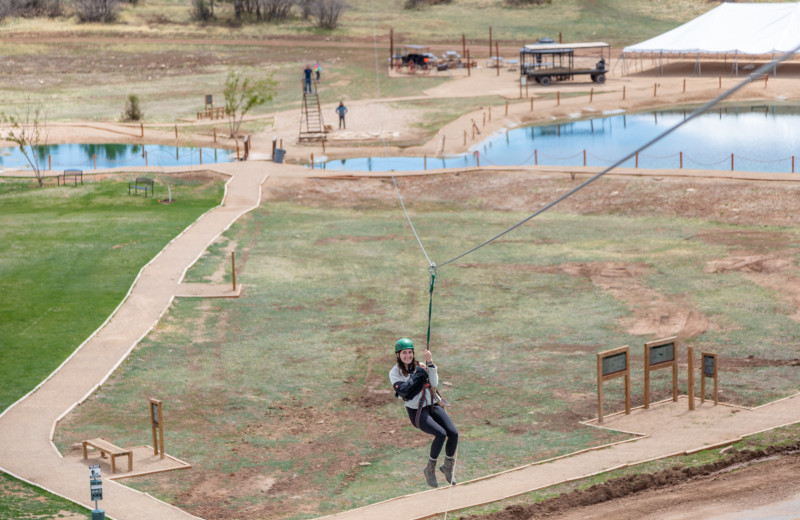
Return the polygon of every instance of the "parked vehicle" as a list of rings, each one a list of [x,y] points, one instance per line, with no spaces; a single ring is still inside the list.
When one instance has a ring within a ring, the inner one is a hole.
[[[610,48],[609,44],[602,42],[563,44],[537,42],[526,46],[520,50],[520,75],[547,87],[553,81],[571,80],[578,75],[589,75],[592,81],[601,84],[606,81],[606,49],[610,61]],[[599,60],[592,66],[586,63],[593,58],[586,56],[599,49]],[[575,50],[582,52],[578,58],[579,63],[576,67]]]

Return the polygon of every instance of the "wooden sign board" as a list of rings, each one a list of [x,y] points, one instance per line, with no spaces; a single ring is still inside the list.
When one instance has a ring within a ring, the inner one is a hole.
[[[603,423],[603,383],[608,380],[624,377],[625,401],[625,413],[630,414],[630,377],[629,346],[624,346],[619,348],[597,353],[597,372],[598,394],[598,423]]]
[[[677,358],[676,354],[677,348],[677,337],[671,337],[646,343],[644,347],[645,380],[644,387],[644,408],[649,408],[650,396],[650,375],[651,371],[663,368],[672,368],[672,393],[673,401],[677,401],[678,397],[678,391],[677,387],[678,373]]]
[[[151,425],[152,429],[154,455],[160,454],[161,458],[165,457],[164,450],[163,421],[162,408],[162,402],[163,401],[151,398],[149,402],[150,404]]]
[[[209,95],[205,95],[205,102],[206,108],[213,106],[213,99],[212,95],[208,94]]]
[[[705,381],[707,377],[712,377],[714,381],[714,404],[718,405],[718,362],[717,355],[713,353],[704,352],[702,353],[701,374],[701,403],[703,403],[705,399]]]

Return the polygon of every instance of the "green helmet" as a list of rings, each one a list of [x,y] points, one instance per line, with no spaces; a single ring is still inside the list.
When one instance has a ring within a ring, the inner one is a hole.
[[[395,344],[395,351],[396,353],[406,349],[414,349],[414,344],[409,338],[403,338],[398,340]]]

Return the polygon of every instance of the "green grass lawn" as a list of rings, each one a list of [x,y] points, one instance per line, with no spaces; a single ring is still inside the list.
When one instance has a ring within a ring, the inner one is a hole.
[[[14,478],[0,471],[0,520],[54,520],[68,518],[91,518],[91,512],[85,508]]]
[[[198,217],[221,200],[223,182],[219,179],[182,180],[178,177],[156,177],[157,197],[128,196],[127,182],[134,177],[123,174],[110,180],[90,182],[78,187],[56,187],[48,183],[44,189],[34,187],[34,181],[0,180],[0,233],[4,246],[0,251],[0,343],[0,409],[6,408],[37,385],[86,339],[110,314],[122,300],[140,269],[175,236]],[[164,181],[171,185],[175,203],[167,205],[158,202],[158,197],[166,196]]]
[[[164,401],[168,419],[167,452],[194,464],[191,474],[140,479],[130,484],[193,511],[192,487],[211,482],[244,511],[284,518],[304,518],[351,508],[421,489],[416,461],[424,460],[427,438],[412,432],[400,404],[386,393],[394,339],[407,335],[424,346],[428,298],[428,267],[399,210],[369,200],[352,199],[350,208],[319,207],[308,203],[271,202],[234,225],[189,276],[197,281],[225,263],[222,245],[237,243],[238,279],[247,287],[243,299],[210,302],[178,301],[171,312],[98,393],[67,418],[56,434],[60,448],[100,431],[124,444],[147,443],[148,433],[143,388]],[[434,297],[432,349],[440,366],[445,396],[455,404],[451,412],[461,432],[459,477],[465,480],[615,440],[625,436],[578,425],[579,420],[593,417],[596,405],[595,352],[630,343],[636,357],[647,338],[628,334],[622,324],[633,310],[584,277],[536,269],[566,263],[623,262],[650,266],[641,282],[657,293],[684,299],[721,326],[682,344],[732,357],[745,356],[757,346],[759,358],[776,359],[798,357],[799,326],[787,316],[793,312],[778,297],[735,274],[716,276],[702,271],[708,260],[732,255],[731,247],[687,238],[731,229],[727,226],[692,219],[551,213],[459,262],[441,268]],[[469,204],[443,201],[412,206],[415,223],[430,253],[441,262],[522,217],[516,213],[477,209]],[[725,376],[725,400],[753,405],[796,392],[795,367],[773,366],[766,384],[761,370],[738,370]],[[608,385],[606,410],[618,410],[624,405],[620,385]],[[664,398],[672,391],[668,376],[654,375],[654,399]],[[276,478],[275,490],[265,494],[247,484],[254,478]],[[300,486],[314,515],[287,505]],[[641,404],[642,380],[633,378],[634,404]],[[769,229],[796,236],[799,229]]]

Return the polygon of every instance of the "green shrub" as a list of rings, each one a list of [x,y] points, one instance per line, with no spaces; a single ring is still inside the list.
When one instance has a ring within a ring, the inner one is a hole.
[[[134,94],[129,94],[126,101],[124,110],[121,116],[121,121],[139,121],[144,118],[144,114],[141,108],[138,96]]]

